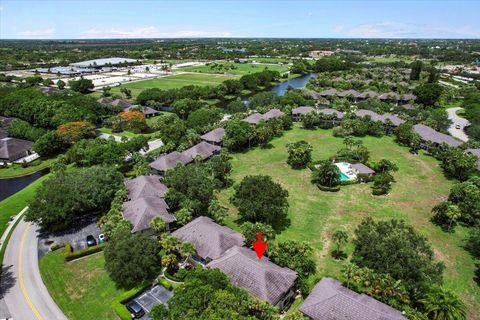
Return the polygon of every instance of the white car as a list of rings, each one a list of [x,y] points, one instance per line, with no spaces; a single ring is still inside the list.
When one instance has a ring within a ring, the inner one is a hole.
[[[457,124],[458,125],[455,125],[456,130],[457,129],[461,129],[461,126]]]
[[[100,234],[98,237],[99,241],[99,243],[104,243],[105,241],[105,235],[104,234]]]

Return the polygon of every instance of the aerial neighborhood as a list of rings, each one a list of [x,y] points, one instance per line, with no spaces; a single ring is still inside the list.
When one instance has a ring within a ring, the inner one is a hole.
[[[167,2],[95,0],[87,14],[76,11],[83,1],[4,1],[0,3],[0,259],[0,319],[19,320],[207,320],[480,320],[480,45],[478,3],[467,1],[417,2],[389,1],[249,2],[255,13],[228,1]],[[461,18],[443,19],[443,13],[455,10]],[[411,12],[402,23],[396,22],[399,12]],[[164,21],[160,29],[158,12],[168,12]],[[118,17],[126,27],[114,27]],[[18,21],[31,21],[30,30]],[[378,23],[365,24],[367,17]],[[47,26],[36,31],[34,24]]]

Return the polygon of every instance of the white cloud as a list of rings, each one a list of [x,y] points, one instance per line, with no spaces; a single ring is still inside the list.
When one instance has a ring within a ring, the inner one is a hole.
[[[2,7],[0,7],[0,11],[3,11],[5,9]]]
[[[163,31],[154,26],[147,26],[149,27],[136,28],[127,30],[113,29],[92,29],[84,31],[81,36],[83,38],[183,38],[206,37],[229,37],[233,35],[229,32],[214,32],[197,30],[193,30]]]
[[[55,28],[47,28],[49,29],[34,30],[22,31],[15,34],[20,37],[31,38],[40,38],[38,39],[46,38],[50,38],[54,35],[55,31]]]
[[[384,21],[383,22],[355,25],[357,26],[350,26],[338,25],[333,28],[333,32],[339,36],[357,38],[480,38],[480,32],[467,27],[451,28],[438,27],[422,24],[413,24],[391,21]]]

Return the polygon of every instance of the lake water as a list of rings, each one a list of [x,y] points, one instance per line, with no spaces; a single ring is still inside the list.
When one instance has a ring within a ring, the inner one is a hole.
[[[289,86],[293,87],[295,89],[300,89],[306,86],[306,85],[309,81],[311,78],[315,78],[318,76],[314,73],[310,73],[310,74],[305,75],[282,82],[272,87],[271,90],[275,92],[278,96],[283,96],[287,90]]]
[[[35,173],[30,175],[14,178],[4,179],[0,179],[0,201],[8,197],[21,190],[42,176],[48,173],[49,169],[48,168]]]

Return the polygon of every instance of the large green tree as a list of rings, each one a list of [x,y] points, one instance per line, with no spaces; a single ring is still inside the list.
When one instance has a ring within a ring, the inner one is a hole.
[[[270,176],[260,175],[254,176],[246,176],[239,185],[235,186],[235,192],[229,201],[238,208],[239,214],[245,221],[258,222],[265,222],[271,224],[278,222],[285,217],[288,206],[288,191],[282,188],[280,184],[273,181]]]
[[[335,187],[339,185],[340,179],[340,171],[338,167],[329,160],[326,160],[319,163],[317,167],[312,171],[312,177],[311,179],[313,183],[328,187]]]
[[[142,234],[132,234],[128,231],[122,231],[115,234],[107,244],[104,250],[105,262],[105,268],[112,279],[116,282],[118,286],[128,288],[142,283],[142,282],[152,280],[158,276],[161,269],[160,256],[160,246],[156,240]]]
[[[367,267],[381,273],[387,273],[397,280],[402,280],[410,291],[414,294],[420,292],[427,286],[433,283],[438,283],[441,281],[444,268],[443,264],[435,261],[433,250],[425,237],[419,234],[409,225],[403,221],[393,219],[385,221],[375,221],[370,218],[365,218],[355,231],[355,237],[354,241],[355,247],[352,260],[361,267]]]
[[[288,152],[288,156],[287,163],[294,168],[305,168],[311,160],[311,154],[313,149],[310,143],[306,141],[302,140],[301,141],[290,143],[287,146]]]
[[[83,217],[89,215],[103,213],[107,211],[111,202],[123,179],[122,175],[113,168],[101,167],[93,167],[86,169],[71,169],[65,172],[60,172],[46,180],[37,191],[29,206],[29,209],[26,214],[26,219],[37,223],[43,228],[50,230],[60,230],[74,225]]]

